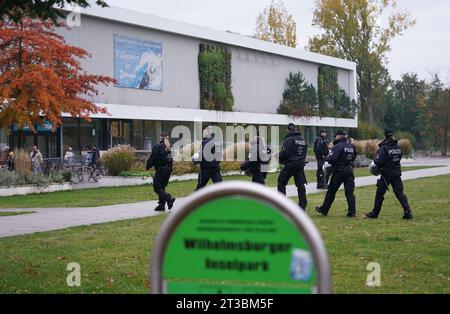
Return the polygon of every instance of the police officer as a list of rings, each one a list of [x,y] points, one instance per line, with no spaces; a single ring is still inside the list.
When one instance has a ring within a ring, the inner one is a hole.
[[[167,203],[169,210],[172,209],[175,199],[168,193],[165,190],[168,184],[172,170],[173,163],[171,155],[171,149],[167,131],[162,131],[160,143],[153,147],[152,152],[147,162],[146,167],[147,170],[155,166],[156,172],[153,182],[153,187],[155,192],[159,198],[158,205],[155,209],[155,211],[165,211],[165,204]]]
[[[314,143],[314,151],[317,162],[317,170],[316,174],[317,182],[317,189],[327,189],[328,177],[323,171],[323,167],[325,160],[329,153],[328,142],[326,138],[327,134],[326,130],[321,130],[319,134]]]
[[[338,131],[336,134],[336,140],[333,142],[334,146],[326,160],[324,167],[332,166],[333,174],[322,206],[316,207],[316,211],[322,215],[327,216],[332,204],[334,201],[336,193],[343,182],[345,190],[345,194],[348,205],[348,210],[347,217],[356,217],[356,203],[354,193],[355,184],[354,179],[355,179],[353,171],[354,165],[354,161],[357,155],[355,147],[347,141],[347,133],[344,131]]]
[[[222,177],[220,171],[220,161],[222,158],[222,143],[216,138],[214,133],[212,133],[210,127],[206,127],[204,130],[204,137],[202,141],[201,147],[200,160],[200,170],[198,178],[198,183],[196,189],[196,191],[206,186],[209,180],[211,179],[213,183],[222,182]]]
[[[306,211],[307,202],[305,184],[307,184],[306,175],[305,177],[304,169],[308,146],[295,125],[290,123],[287,129],[288,134],[285,137],[281,151],[279,154],[279,160],[281,164],[284,164],[284,167],[280,173],[278,179],[278,191],[286,195],[286,186],[293,175],[294,178],[298,193],[299,201],[299,206]]]
[[[265,181],[267,174],[270,161],[271,150],[267,146],[263,137],[259,135],[259,132],[254,140],[250,142],[250,146],[248,158],[243,164],[242,162],[240,169],[246,173],[252,176],[252,182],[261,184],[265,186]]]
[[[403,219],[412,219],[413,215],[409,205],[407,197],[403,194],[403,185],[401,177],[401,167],[402,151],[397,140],[394,139],[392,131],[388,130],[385,133],[385,139],[379,144],[379,148],[376,154],[374,164],[381,174],[381,178],[377,182],[377,188],[373,210],[366,214],[366,218],[377,219],[381,210],[384,198],[384,195],[388,189],[388,186],[391,185],[394,191],[396,197],[400,203],[404,211]]]

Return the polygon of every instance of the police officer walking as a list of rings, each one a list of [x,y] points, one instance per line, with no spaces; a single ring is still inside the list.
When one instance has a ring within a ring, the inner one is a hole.
[[[213,183],[222,182],[222,177],[220,171],[220,161],[222,158],[222,143],[216,138],[214,133],[212,133],[210,127],[206,127],[204,130],[204,137],[201,145],[200,162],[200,170],[198,178],[198,183],[196,189],[196,191],[206,186],[209,180],[211,179]]]
[[[394,191],[396,197],[400,203],[404,211],[403,219],[412,219],[413,215],[409,205],[407,197],[403,194],[403,185],[401,177],[401,167],[402,151],[397,140],[394,139],[392,131],[387,130],[385,133],[385,139],[379,144],[379,148],[376,154],[375,160],[371,166],[371,172],[374,173],[373,167],[375,167],[379,170],[381,177],[377,182],[377,188],[373,210],[365,215],[368,218],[374,219],[378,218],[384,199],[384,195],[388,189],[388,186],[391,185]]]
[[[326,138],[327,134],[326,130],[321,130],[319,134],[314,143],[314,151],[317,162],[317,170],[316,174],[317,182],[317,189],[327,189],[328,180],[328,176],[324,173],[322,169],[325,162],[325,160],[329,153],[328,142]]]
[[[308,146],[295,125],[290,123],[287,130],[288,134],[285,137],[281,151],[279,154],[279,160],[281,164],[284,164],[284,167],[280,173],[278,179],[278,191],[286,195],[286,186],[291,178],[294,177],[296,187],[298,192],[299,202],[299,206],[306,211],[307,202],[305,184],[307,184],[306,175],[305,177],[304,169]]]
[[[347,141],[347,133],[344,131],[338,131],[336,134],[336,139],[333,144],[335,144],[326,160],[324,167],[325,169],[332,167],[333,172],[327,192],[322,206],[316,207],[316,211],[322,215],[327,216],[332,204],[335,200],[335,196],[342,183],[344,184],[346,198],[348,205],[348,210],[347,217],[356,217],[356,202],[354,194],[355,183],[354,180],[355,179],[353,170],[354,166],[354,161],[357,155],[355,147]]]
[[[248,160],[247,160],[241,164],[240,170],[252,176],[252,182],[261,184],[265,186],[265,182],[271,157],[271,150],[267,146],[263,137],[258,134],[255,139],[250,142],[250,147],[249,151]]]
[[[165,204],[167,203],[169,211],[172,208],[175,200],[165,189],[168,184],[172,170],[173,163],[171,155],[171,148],[167,132],[162,130],[160,143],[153,147],[151,155],[147,161],[146,168],[148,170],[153,167],[155,167],[156,171],[153,182],[153,188],[155,192],[159,196],[158,206],[153,210],[158,211],[165,211]]]

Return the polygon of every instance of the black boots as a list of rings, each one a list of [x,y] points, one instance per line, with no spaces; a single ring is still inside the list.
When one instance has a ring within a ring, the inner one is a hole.
[[[373,219],[378,219],[378,213],[377,215],[374,211],[370,211],[372,212],[366,213],[365,217],[366,215],[366,218]]]
[[[169,210],[172,209],[174,203],[176,199],[174,198],[172,198],[168,201],[167,202],[168,208]]]
[[[404,212],[404,214],[403,219],[408,220],[413,219],[413,215],[411,210],[408,210]],[[378,214],[373,211],[366,213],[366,218],[372,219],[376,219],[378,218]]]
[[[408,210],[404,212],[404,214],[403,219],[408,220],[413,219],[413,215],[411,210]]]
[[[321,207],[315,207],[316,212],[317,212],[324,216],[326,216],[329,214],[327,212],[323,212],[321,209]]]
[[[172,198],[167,201],[168,208],[169,210],[172,209],[173,206],[176,199],[174,198]],[[153,210],[156,211],[160,212],[165,211],[165,205],[159,205]]]

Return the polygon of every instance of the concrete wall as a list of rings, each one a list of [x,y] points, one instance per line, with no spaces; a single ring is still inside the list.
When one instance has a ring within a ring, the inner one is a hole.
[[[195,108],[199,109],[199,87],[197,59],[199,50],[199,41],[184,37],[160,32],[121,23],[116,23],[87,16],[82,16],[80,27],[74,27],[70,30],[62,30],[58,31],[65,36],[67,42],[73,45],[81,47],[91,53],[92,57],[83,63],[85,69],[90,73],[114,76],[114,63],[113,38],[114,34],[123,35],[127,37],[159,42],[163,44],[163,91],[140,90],[136,89],[116,87],[112,86],[99,88],[100,94],[94,98],[94,102],[146,106],[153,106]]]
[[[151,41],[162,42],[163,48],[163,91],[142,90],[116,87],[99,87],[99,95],[92,99],[96,103],[176,108],[200,109],[198,67],[198,60],[199,44],[204,42],[202,40],[131,25],[83,15],[81,19],[81,26],[72,28],[71,30],[61,29],[57,31],[65,36],[67,43],[87,49],[93,57],[83,62],[84,68],[90,73],[114,76],[113,53],[113,38],[114,34]],[[289,73],[301,71],[309,82],[317,87],[318,64],[254,50],[232,46],[232,90],[235,100],[234,110],[240,112],[263,113],[275,113],[281,101],[283,92],[286,86],[286,79]],[[350,70],[338,69],[338,80],[341,87],[351,94],[353,86],[352,77]],[[152,119],[151,115],[143,117],[141,119]]]

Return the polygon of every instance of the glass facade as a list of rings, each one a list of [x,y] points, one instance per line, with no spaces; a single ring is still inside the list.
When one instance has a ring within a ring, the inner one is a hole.
[[[10,147],[14,148],[21,147],[27,151],[31,151],[33,146],[37,145],[44,157],[49,158],[56,157],[60,156],[61,152],[61,128],[59,128],[54,131],[50,128],[38,125],[34,125],[36,132],[32,132],[31,128],[25,128],[20,130],[13,126],[10,133],[8,142]]]
[[[177,126],[185,126],[190,130],[192,142],[194,138],[194,122],[137,120],[113,119],[93,119],[89,121],[77,118],[64,118],[62,127],[55,131],[39,129],[36,134],[28,130],[21,133],[12,128],[10,133],[5,129],[0,129],[0,143],[5,143],[13,147],[17,147],[20,141],[25,149],[30,150],[33,145],[38,145],[45,158],[63,156],[68,147],[72,147],[75,154],[80,154],[82,150],[90,150],[94,145],[101,150],[106,150],[111,147],[120,144],[130,144],[139,152],[149,152],[154,144],[158,143],[161,131],[165,130],[171,135],[173,129]],[[328,139],[332,140],[337,128],[300,126],[300,130],[308,144],[311,148],[320,130],[325,128],[328,132]],[[286,134],[286,126],[279,126],[279,144],[281,145]],[[222,130],[225,142],[227,140],[226,133],[226,126],[238,127],[238,124],[217,124]],[[271,143],[271,125],[259,125],[267,129],[267,142]],[[172,143],[176,142],[180,137],[175,138],[171,139]],[[201,136],[202,129],[198,128],[197,132]],[[203,123],[202,128],[209,124]],[[243,124],[244,129],[248,126]]]

